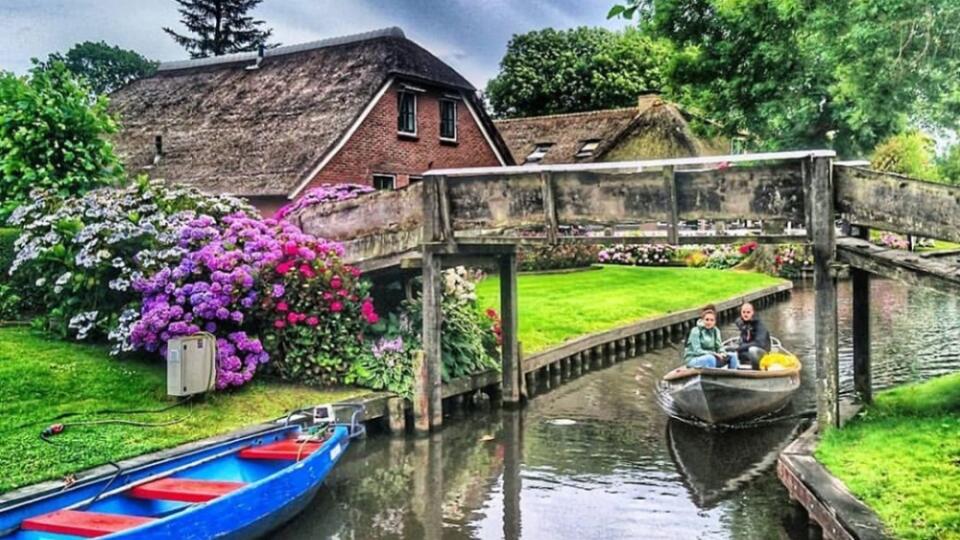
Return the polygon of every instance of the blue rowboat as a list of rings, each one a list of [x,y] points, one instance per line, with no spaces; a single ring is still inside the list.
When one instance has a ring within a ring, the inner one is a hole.
[[[129,469],[118,469],[117,473],[77,484],[68,489],[44,493],[0,508],[0,540],[68,540],[81,538],[197,540],[215,538],[255,538],[267,533],[288,521],[302,511],[318,491],[325,478],[348,447],[351,435],[359,433],[355,419],[351,426],[326,424],[309,428],[296,424],[279,425],[197,450]]]

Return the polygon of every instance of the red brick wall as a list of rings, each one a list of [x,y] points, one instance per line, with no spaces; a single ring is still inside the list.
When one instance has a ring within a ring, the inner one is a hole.
[[[439,141],[439,99],[443,93],[431,90],[417,94],[417,139],[397,135],[397,96],[398,86],[395,82],[384,94],[344,146],[311,181],[308,188],[324,183],[357,183],[371,185],[373,174],[396,174],[396,188],[408,185],[410,175],[417,176],[430,169],[489,166],[496,166],[500,164],[493,150],[486,141],[481,130],[463,101],[457,101],[457,143],[453,144]]]

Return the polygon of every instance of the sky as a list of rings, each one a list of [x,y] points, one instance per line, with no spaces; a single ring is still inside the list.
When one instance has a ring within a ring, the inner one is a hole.
[[[410,37],[452,66],[480,89],[496,72],[511,35],[548,27],[604,26],[616,30],[626,24],[620,20],[608,21],[605,14],[616,0],[264,0],[253,12],[254,16],[265,21],[274,31],[274,40],[286,45],[398,25]],[[186,59],[188,55],[162,29],[165,25],[183,33],[175,0],[0,0],[0,69],[21,74],[29,70],[31,57],[44,58],[53,51],[64,52],[76,43],[84,41],[105,41],[109,44],[135,50],[149,58],[162,61]]]

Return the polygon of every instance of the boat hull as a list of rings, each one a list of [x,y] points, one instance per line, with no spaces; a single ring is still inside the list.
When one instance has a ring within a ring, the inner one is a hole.
[[[712,424],[724,423],[756,417],[776,411],[787,404],[800,385],[800,368],[778,372],[760,372],[744,370],[704,369],[679,368],[664,378],[666,392],[678,409],[703,421]]]

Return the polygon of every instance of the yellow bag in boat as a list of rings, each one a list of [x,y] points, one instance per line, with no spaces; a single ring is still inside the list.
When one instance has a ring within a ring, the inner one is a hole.
[[[790,369],[799,367],[799,360],[794,355],[780,352],[771,352],[766,354],[761,358],[760,367],[762,371],[768,371]]]

